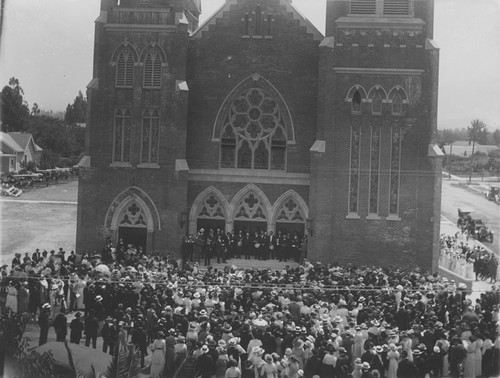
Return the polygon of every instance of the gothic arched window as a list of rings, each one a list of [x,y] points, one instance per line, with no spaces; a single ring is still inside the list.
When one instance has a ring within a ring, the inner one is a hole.
[[[146,110],[143,114],[143,120],[141,136],[141,163],[158,164],[159,156],[159,120],[160,122],[159,114],[157,110]]]
[[[155,88],[159,88],[161,85],[162,67],[162,63],[161,52],[157,49],[153,48],[148,51],[145,57],[144,62],[144,81],[143,83],[144,87]]]
[[[117,109],[115,113],[114,127],[113,150],[113,162],[130,162],[131,146],[131,113],[129,109]]]
[[[250,88],[245,91],[235,98],[229,106],[229,110],[222,128],[221,137],[221,157],[220,164],[221,168],[260,169],[267,170],[284,170],[286,166],[286,133],[285,122],[278,102],[264,90],[260,88]]]
[[[116,64],[116,80],[115,85],[118,87],[132,87],[134,80],[134,62],[135,64],[134,56],[132,52],[129,47],[124,47],[120,52],[117,59]]]
[[[398,86],[397,86],[392,89],[391,90],[389,94],[389,101],[392,105],[392,114],[395,115],[400,115],[404,114],[405,110],[405,106],[408,102],[408,101],[406,93],[402,87]]]
[[[359,91],[356,91],[353,96],[352,99],[352,112],[356,113],[360,113],[361,111],[361,107],[362,99],[360,94]]]

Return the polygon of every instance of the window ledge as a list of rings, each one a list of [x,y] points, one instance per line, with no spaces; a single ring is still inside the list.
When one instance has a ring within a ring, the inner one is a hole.
[[[142,163],[137,165],[138,168],[157,169],[161,168],[160,167],[158,164],[154,163]]]
[[[120,167],[124,168],[128,167],[132,167],[131,163],[127,162],[112,162],[110,165],[110,167]]]
[[[346,215],[346,219],[361,219],[358,213],[349,213]]]
[[[401,221],[401,218],[397,215],[396,215],[392,214],[394,215],[389,215],[386,219],[389,221]]]
[[[368,214],[366,218],[368,220],[380,220],[382,219],[379,215],[375,214]]]

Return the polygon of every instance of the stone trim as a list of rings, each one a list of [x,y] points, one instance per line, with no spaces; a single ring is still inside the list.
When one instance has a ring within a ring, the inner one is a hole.
[[[310,175],[301,173],[288,173],[280,171],[258,170],[228,169],[190,169],[187,180],[192,181],[232,182],[245,183],[274,184],[310,186]]]
[[[425,71],[421,69],[408,69],[386,68],[365,68],[343,67],[334,67],[333,70],[336,74],[357,74],[380,75],[418,75],[418,76],[422,75]]]

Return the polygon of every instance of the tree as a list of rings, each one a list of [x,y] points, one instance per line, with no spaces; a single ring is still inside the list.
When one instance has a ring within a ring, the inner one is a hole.
[[[26,119],[29,118],[30,112],[27,102],[23,98],[24,92],[20,85],[19,80],[13,77],[9,81],[8,85],[3,88],[0,97],[1,116],[2,124],[2,131],[6,132],[19,131],[24,131],[24,124]]]
[[[74,100],[73,104],[67,104],[66,111],[64,119],[67,124],[81,123],[85,123],[86,121],[87,103],[87,99],[83,95],[81,91],[79,91],[78,96]]]
[[[469,139],[472,143],[471,163],[469,179],[469,184],[470,184],[472,176],[472,172],[474,164],[474,156],[475,144],[478,138],[483,135],[486,129],[486,124],[482,121],[481,121],[477,119],[472,121],[470,126],[467,128]]]
[[[500,129],[496,129],[492,134],[492,136],[494,140],[494,144],[498,146],[500,146]]]
[[[32,107],[31,114],[31,116],[37,116],[39,115],[41,111],[37,103],[35,102]]]

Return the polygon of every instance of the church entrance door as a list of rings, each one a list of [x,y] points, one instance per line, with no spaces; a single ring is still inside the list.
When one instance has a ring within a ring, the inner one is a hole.
[[[210,219],[198,218],[197,223],[197,230],[200,230],[200,228],[204,228],[206,233],[208,233],[211,228],[215,231],[219,228],[224,234],[225,232],[225,220],[223,219]]]
[[[147,237],[147,229],[144,227],[119,227],[118,235],[120,240],[121,237],[126,245],[131,244],[137,247],[141,246],[143,251],[146,251]]]
[[[234,231],[236,235],[240,230],[242,230],[244,235],[247,231],[248,232],[253,236],[254,232],[258,232],[260,233],[262,231],[267,232],[267,222],[257,221],[253,221],[235,220],[234,223]]]
[[[280,222],[276,223],[276,235],[280,230],[282,234],[288,234],[292,236],[296,233],[300,239],[301,238],[302,238],[304,234],[304,230],[305,226],[303,223],[293,223],[283,222]]]

